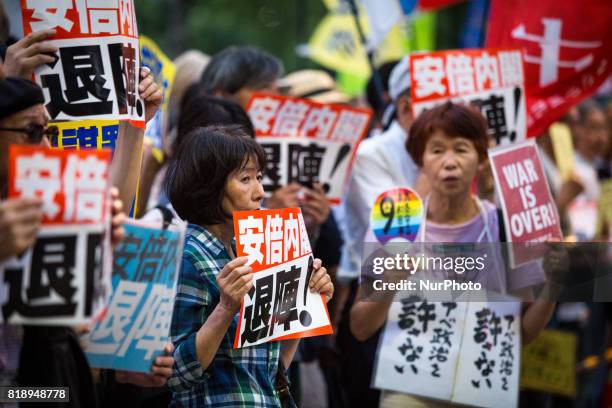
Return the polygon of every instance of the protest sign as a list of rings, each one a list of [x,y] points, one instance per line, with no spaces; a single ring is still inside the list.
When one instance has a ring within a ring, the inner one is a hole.
[[[59,51],[54,54],[55,62],[38,67],[34,73],[34,81],[43,88],[46,108],[52,120],[132,120],[137,126],[144,127],[144,105],[138,93],[140,58],[136,17],[133,0],[110,1],[48,0],[21,0],[23,31],[25,36],[35,31],[52,28],[56,30],[56,34],[49,42],[58,47]]]
[[[576,392],[576,337],[574,333],[545,329],[538,336],[534,341],[524,347],[521,356],[522,361],[520,382],[521,387],[570,397],[574,397]]]
[[[312,252],[303,218],[299,207],[271,210],[239,211],[234,213],[234,226],[236,233],[236,256],[248,256],[248,264],[254,269],[254,285],[242,302],[238,327],[234,343],[234,348],[250,346],[276,340],[305,337],[333,333],[325,301],[322,295],[310,292],[308,284],[312,273]]]
[[[62,149],[99,149],[108,148],[114,150],[119,129],[119,122],[106,120],[88,120],[84,121],[58,122],[52,124],[59,128],[58,138],[51,141],[52,146]]]
[[[520,49],[476,49],[454,50],[411,54],[410,59],[412,111],[415,117],[425,110],[447,101],[468,103],[480,110],[486,120],[490,136],[496,140],[497,144],[506,144],[523,140],[526,136],[525,107],[525,98],[522,55]]]
[[[106,203],[108,174],[110,165],[110,151],[83,151],[48,149],[31,146],[20,146],[12,145],[9,149],[9,197],[39,197],[43,199],[43,225],[52,224],[93,224],[105,222],[107,212]]]
[[[414,242],[423,218],[423,206],[422,201],[416,192],[405,187],[388,190],[380,194],[372,207],[370,226],[378,242],[384,245],[388,242],[397,242],[405,241]]]
[[[113,252],[112,281],[112,293],[108,306],[97,319],[85,341],[85,350],[89,363],[93,367],[148,372],[155,358],[163,353],[163,349],[169,341],[169,332],[173,309],[173,301],[182,253],[185,230],[184,224],[166,229],[155,228],[145,222],[131,220],[125,224],[125,239],[116,246]]]
[[[267,160],[263,182],[266,193],[270,193],[279,187],[294,182],[300,183],[308,187],[317,182],[322,184],[330,201],[338,204],[353,161],[357,146],[366,134],[372,111],[344,106],[319,104],[308,100],[271,95],[255,94],[250,101],[247,110],[253,123],[258,141],[266,152]]]
[[[10,146],[9,151],[9,198],[38,196],[43,199],[43,222],[35,244],[23,254],[4,263],[0,268],[0,303],[2,307],[1,321],[14,324],[59,325],[63,326],[86,323],[95,312],[94,303],[104,295],[102,267],[102,239],[109,208],[106,204],[108,168],[110,164],[110,151],[66,151],[28,146]]]
[[[141,34],[139,39],[142,65],[150,69],[155,81],[161,90],[163,95],[163,101],[160,109],[158,109],[154,117],[146,124],[145,136],[151,143],[156,152],[161,152],[162,148],[162,140],[163,130],[166,125],[168,108],[169,95],[174,81],[175,71],[174,63],[166,56],[153,40]]]
[[[489,150],[490,162],[504,217],[504,221],[508,242],[515,243],[540,243],[556,239],[561,241],[563,237],[560,228],[559,217],[556,206],[549,189],[539,157],[537,148],[533,140],[519,144]],[[529,246],[525,245],[509,245],[511,266],[515,268],[541,257],[542,245]]]
[[[502,302],[484,302],[466,301],[430,302],[415,295],[392,302],[378,348],[373,387],[401,392],[422,397],[478,406],[494,406],[502,395],[506,406],[516,406],[518,401],[518,388],[520,349],[520,302],[509,300]]]

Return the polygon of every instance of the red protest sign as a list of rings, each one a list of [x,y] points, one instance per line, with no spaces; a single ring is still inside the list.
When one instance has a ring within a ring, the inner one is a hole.
[[[136,126],[144,127],[144,104],[138,93],[140,57],[137,26],[133,0],[86,1],[82,0],[21,0],[23,31],[25,35],[44,29],[56,29],[56,34],[48,41],[60,49],[53,56],[57,59],[52,63],[42,65],[35,70],[33,80],[45,90],[45,105],[52,120],[131,120]]]
[[[263,94],[254,94],[248,105],[247,110],[255,129],[256,137],[266,152],[268,161],[263,180],[264,188],[267,194],[281,186],[294,182],[310,186],[316,182],[321,183],[330,201],[338,204],[353,161],[357,146],[367,132],[371,115],[371,110],[353,108],[348,106],[320,104],[310,100]]]
[[[506,0],[492,0],[486,44],[489,47],[520,47],[524,49],[527,99],[527,116],[528,136],[537,136],[543,134],[549,125],[560,118],[573,106],[595,92],[610,75],[610,59],[612,55],[612,25],[609,0],[564,1],[544,0],[536,2],[528,0],[515,0],[510,7]]]
[[[410,61],[412,110],[415,117],[425,110],[447,101],[467,103],[479,109],[486,120],[491,137],[495,138],[498,144],[503,144],[523,140],[526,134],[525,119],[525,100],[523,66],[521,50],[513,48],[503,49],[477,49],[455,50],[410,54]]]
[[[106,200],[108,187],[108,177],[111,155],[109,150],[63,150],[30,146],[11,145],[9,149],[9,197],[39,197],[43,199],[43,224],[92,224],[105,222],[107,210]]]
[[[497,189],[499,193],[508,241],[512,243],[536,243],[554,240],[563,240],[556,206],[549,189],[535,143],[531,141],[521,144],[489,150],[489,156]],[[538,258],[538,253],[531,252],[528,246],[512,245],[511,249],[512,255],[511,259],[513,268]]]
[[[234,348],[250,346],[276,340],[330,334],[332,330],[325,300],[322,295],[311,293],[308,286],[313,271],[312,264],[312,252],[302,215],[299,207],[270,210],[240,211],[234,213],[234,227],[236,234],[236,255],[249,257],[247,264],[254,269],[253,288],[244,298],[241,306],[239,322],[234,341]]]

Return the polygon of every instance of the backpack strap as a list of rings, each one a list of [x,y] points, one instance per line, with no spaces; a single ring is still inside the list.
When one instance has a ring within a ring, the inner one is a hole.
[[[167,229],[170,224],[171,224],[174,217],[172,211],[165,206],[163,205],[159,205],[154,208],[157,209],[161,212],[163,219],[163,230]]]

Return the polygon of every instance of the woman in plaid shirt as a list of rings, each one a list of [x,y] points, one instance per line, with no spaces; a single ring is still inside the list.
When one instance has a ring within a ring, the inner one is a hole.
[[[280,358],[284,367],[289,366],[296,350],[299,340],[289,340],[267,343],[247,348],[233,349],[233,338],[237,328],[241,301],[252,286],[252,269],[245,265],[247,257],[235,257],[233,243],[234,233],[232,217],[233,211],[259,209],[264,195],[261,179],[265,161],[264,150],[238,126],[198,128],[190,132],[178,148],[176,160],[170,165],[167,182],[168,195],[173,206],[181,218],[189,221],[177,291],[171,333],[175,348],[173,373],[168,382],[173,392],[172,406],[205,407],[279,407],[280,402],[275,389],[275,381]],[[325,294],[328,301],[333,296],[333,286],[329,276],[319,260],[314,261],[314,272],[310,283],[311,291]]]

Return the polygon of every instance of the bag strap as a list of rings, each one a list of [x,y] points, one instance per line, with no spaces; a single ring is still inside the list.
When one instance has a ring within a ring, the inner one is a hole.
[[[507,242],[507,240],[505,226],[502,209],[498,208],[497,209],[498,228],[499,240],[501,242]]]
[[[154,208],[157,209],[161,212],[163,219],[163,230],[167,229],[170,224],[171,224],[174,217],[172,211],[165,206],[163,205],[159,205]]]
[[[282,359],[279,359],[278,372],[277,370],[275,385],[276,390],[281,400],[291,393],[289,388],[290,384],[288,379],[285,373],[286,370],[282,361]]]

